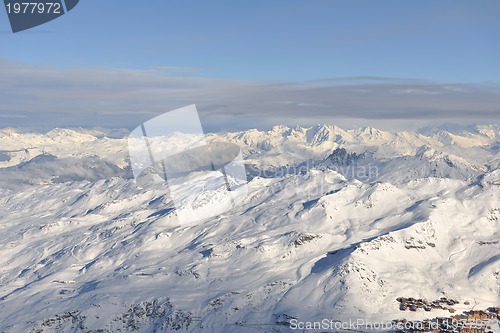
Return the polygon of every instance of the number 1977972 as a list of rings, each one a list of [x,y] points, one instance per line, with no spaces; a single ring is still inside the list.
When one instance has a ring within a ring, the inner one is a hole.
[[[8,14],[14,13],[15,14],[61,14],[61,4],[56,2],[57,3],[49,2],[20,2],[18,3],[7,3],[6,6]]]

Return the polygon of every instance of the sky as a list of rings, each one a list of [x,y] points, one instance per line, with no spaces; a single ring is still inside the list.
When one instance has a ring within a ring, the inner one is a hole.
[[[438,122],[485,123],[498,122],[500,115],[500,2],[493,0],[476,1],[382,0],[317,1],[279,0],[234,1],[82,0],[71,12],[49,23],[28,31],[12,34],[5,10],[0,11],[0,126],[93,126],[133,128],[143,121],[174,108],[196,103],[204,121],[210,129],[268,127],[275,123],[308,125],[323,122],[351,125],[378,125],[392,127],[418,127]]]

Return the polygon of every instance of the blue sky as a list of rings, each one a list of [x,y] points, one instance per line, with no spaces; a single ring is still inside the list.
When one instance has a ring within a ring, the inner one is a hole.
[[[5,11],[0,14],[1,57],[36,64],[54,66],[92,66],[146,69],[164,66],[190,68],[184,74],[236,79],[307,80],[336,77],[369,76],[431,79],[442,81],[479,82],[500,80],[500,21],[498,17],[500,1],[437,1],[433,0],[403,1],[372,0],[327,1],[268,0],[246,1],[166,1],[82,0],[76,9],[57,20],[24,33],[10,34]]]
[[[271,109],[275,105],[309,105],[317,96],[317,104],[332,109],[333,116],[341,109],[348,114],[351,107],[348,100],[329,100],[332,90],[342,84],[340,78],[370,77],[370,90],[377,78],[378,87],[370,91],[369,103],[380,101],[380,105],[365,106],[369,111],[362,113],[363,105],[357,105],[358,119],[379,119],[378,111],[390,119],[415,118],[417,114],[443,113],[443,122],[456,110],[468,123],[475,119],[475,112],[488,121],[498,119],[499,109],[494,108],[500,97],[500,36],[500,1],[361,0],[329,1],[268,0],[244,1],[82,0],[75,9],[58,19],[28,31],[12,34],[5,11],[0,10],[0,69],[3,73],[4,91],[0,93],[0,98],[11,102],[0,103],[0,119],[17,119],[21,116],[30,118],[35,107],[23,102],[36,100],[40,108],[62,110],[70,107],[39,93],[48,89],[63,89],[77,101],[79,96],[87,92],[84,102],[88,109],[102,110],[104,104],[118,117],[124,108],[119,101],[100,100],[92,89],[92,81],[101,82],[102,77],[115,70],[121,70],[122,74],[111,74],[118,81],[99,85],[103,92],[113,96],[112,85],[154,86],[154,82],[162,80],[160,93],[172,96],[165,101],[153,98],[166,109],[196,103],[213,114],[221,113],[229,117],[229,109],[240,115],[254,107]],[[279,83],[288,93],[279,92],[280,98],[260,105],[245,102],[262,95],[254,93],[256,89],[265,89],[269,83]],[[443,99],[419,109],[415,103],[422,91],[436,84]],[[184,77],[183,83],[205,90],[175,98],[172,90],[179,81],[165,82],[174,77]],[[457,98],[447,90],[450,85],[458,85],[467,91],[469,98],[465,103],[471,115],[454,104]],[[398,101],[387,103],[382,100],[397,83],[408,92],[419,91],[404,103],[399,92],[391,94]],[[138,98],[133,105],[142,105],[143,118],[158,114],[161,108]],[[239,102],[224,100],[224,87],[238,86]],[[269,122],[293,123],[293,119],[283,119],[287,112],[284,108],[276,117],[269,117]],[[325,111],[316,120],[314,108],[302,111],[314,122],[324,121]],[[200,78],[213,80],[219,91],[210,96],[210,84]],[[297,86],[309,95],[302,101],[297,98]],[[350,97],[354,104],[366,97],[360,93]],[[84,83],[75,76],[75,71],[85,76]],[[22,75],[5,69],[18,68]],[[66,119],[75,114],[67,110]],[[76,117],[82,125],[89,125],[80,118]],[[394,111],[394,116],[387,115],[388,109]],[[124,123],[109,121],[110,126]],[[375,98],[375,90],[382,95]],[[325,91],[325,82],[331,83]],[[17,105],[14,95],[19,95]]]

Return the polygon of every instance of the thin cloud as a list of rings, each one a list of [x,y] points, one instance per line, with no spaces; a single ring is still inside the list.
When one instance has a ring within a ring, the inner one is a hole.
[[[308,125],[324,122],[340,122],[344,119],[357,120],[361,123],[391,122],[405,124],[410,121],[420,124],[440,122],[485,123],[500,121],[500,86],[491,84],[462,84],[436,83],[422,80],[383,78],[351,78],[329,79],[305,82],[279,82],[245,81],[166,75],[164,68],[147,70],[114,69],[104,68],[52,68],[36,66],[0,59],[0,112],[1,126],[41,127],[82,126],[124,127],[133,128],[148,119],[173,109],[194,103],[198,106],[204,125],[212,130],[257,127],[268,127],[276,123]]]

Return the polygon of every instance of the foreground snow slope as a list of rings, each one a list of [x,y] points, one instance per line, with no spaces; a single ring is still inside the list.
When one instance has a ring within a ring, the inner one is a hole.
[[[500,305],[500,172],[498,168],[499,126],[479,127],[468,132],[452,133],[441,131],[387,133],[372,128],[345,131],[333,126],[319,126],[308,129],[278,126],[267,132],[253,131],[210,135],[210,140],[225,140],[242,145],[249,171],[249,194],[242,204],[217,217],[191,226],[179,226],[166,183],[154,173],[149,175],[139,184],[130,179],[125,140],[100,137],[72,130],[55,130],[47,134],[22,134],[7,130],[0,132],[0,262],[0,328],[6,332],[150,332],[186,330],[194,332],[287,332],[290,328],[282,324],[292,317],[307,321],[329,318],[375,318],[389,320],[402,317],[395,299],[400,296],[436,299],[443,296],[471,302],[469,308],[484,308]],[[207,189],[205,207],[216,205],[221,190],[215,184]],[[187,176],[191,182],[213,176],[200,172]],[[407,318],[425,318],[426,312],[404,313]]]

